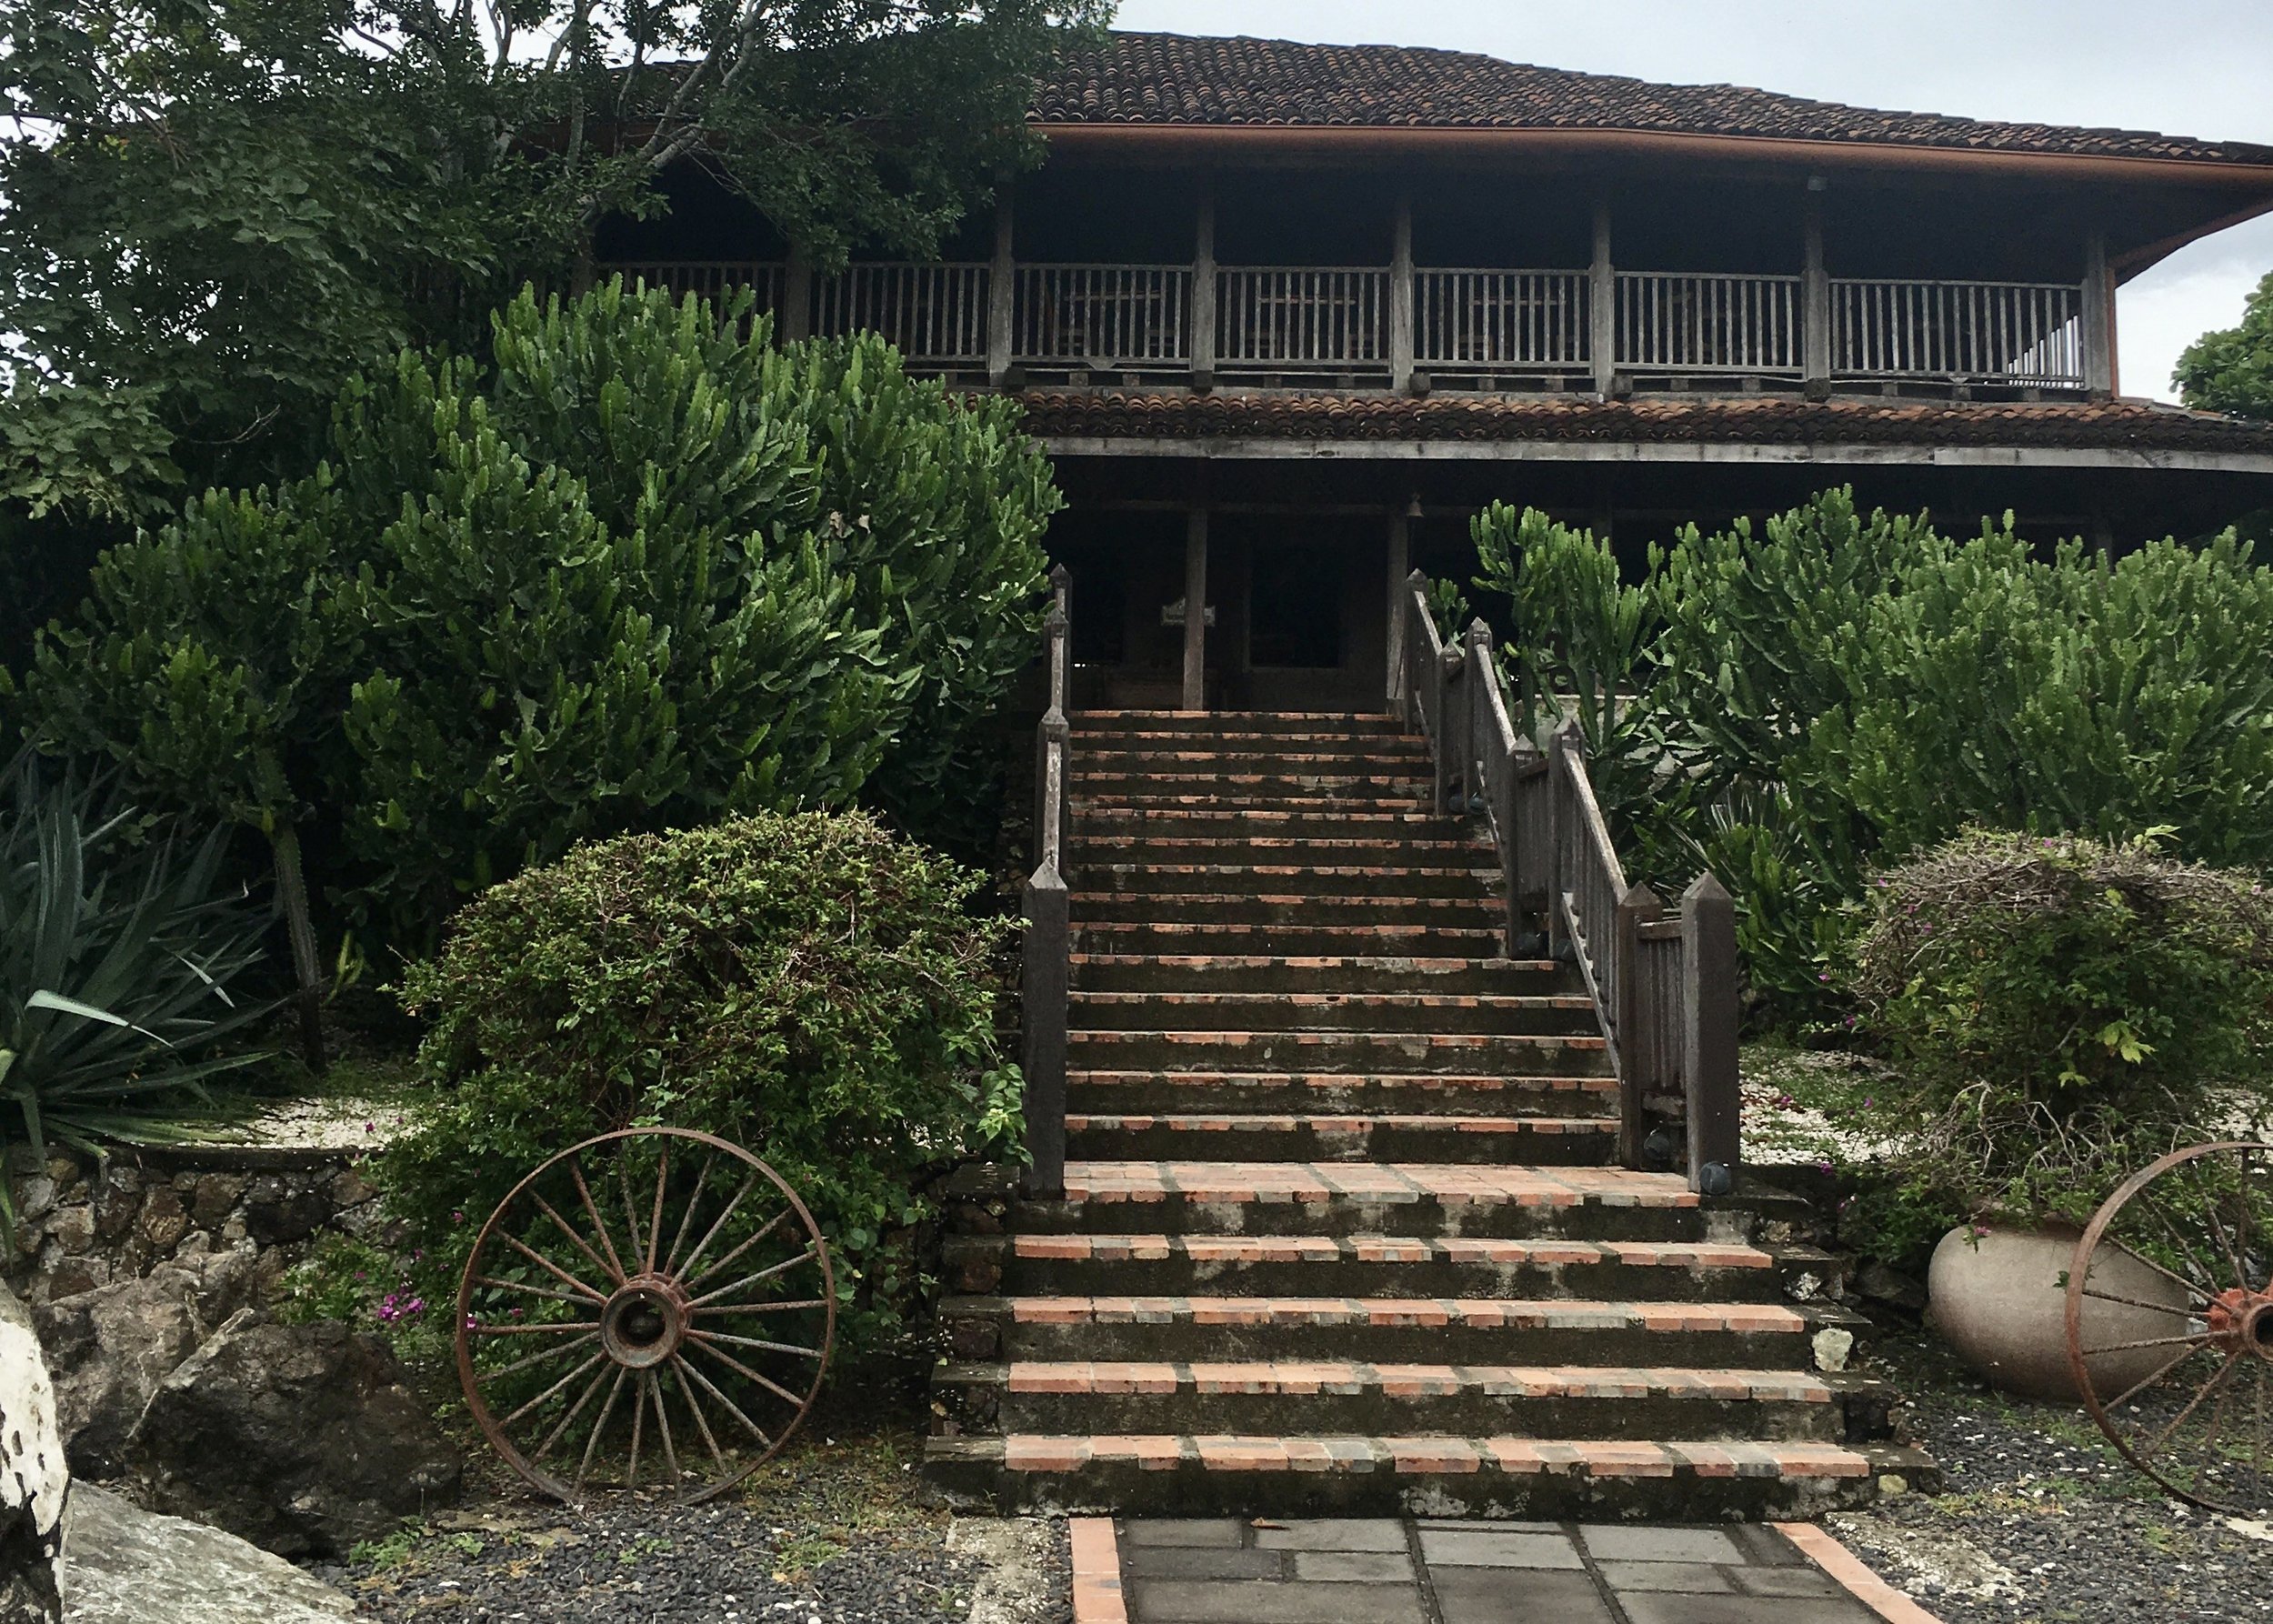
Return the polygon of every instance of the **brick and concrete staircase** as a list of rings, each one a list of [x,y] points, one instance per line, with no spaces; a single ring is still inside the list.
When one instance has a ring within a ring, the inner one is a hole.
[[[1868,1495],[1883,1472],[1928,1473],[1924,1460],[1885,1443],[1887,1397],[1873,1382],[1817,1368],[1815,1333],[1857,1325],[1833,1306],[1835,1260],[1788,1241],[1790,1214],[1771,1193],[1699,1201],[1680,1178],[1614,1167],[1617,1091],[1590,998],[1569,966],[1504,957],[1497,866],[1487,837],[1458,818],[1431,815],[1427,747],[1384,716],[1110,712],[1075,717],[1072,979],[1065,1198],[1021,1201],[974,1169],[947,1246],[949,1360],[936,1375],[929,1469],[949,1489],[1004,1506],[1195,1512],[1411,1511],[1439,1515],[1782,1516]]]

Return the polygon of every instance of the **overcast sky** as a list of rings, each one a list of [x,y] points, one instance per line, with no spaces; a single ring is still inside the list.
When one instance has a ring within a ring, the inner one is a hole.
[[[1471,50],[1520,62],[1681,83],[1730,82],[1861,105],[1985,117],[2144,129],[2215,139],[2273,143],[2273,0],[1122,0],[1119,26],[1342,43],[1389,43]],[[2170,397],[2169,374],[2178,352],[2207,328],[2234,325],[2248,292],[2273,266],[2273,217],[2261,218],[2192,245],[2122,286],[2118,311],[2124,392]]]

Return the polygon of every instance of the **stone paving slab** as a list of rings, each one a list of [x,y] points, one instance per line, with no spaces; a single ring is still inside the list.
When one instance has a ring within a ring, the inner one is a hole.
[[[1857,1599],[1781,1532],[1763,1526],[1676,1527],[1438,1519],[1127,1519],[1118,1522],[1126,1624],[1879,1624],[1880,1613]]]

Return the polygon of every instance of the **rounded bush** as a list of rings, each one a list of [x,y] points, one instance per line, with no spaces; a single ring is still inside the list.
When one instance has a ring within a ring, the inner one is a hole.
[[[904,1237],[927,1210],[920,1189],[932,1168],[1016,1136],[1019,1078],[997,1055],[995,956],[1008,923],[975,919],[964,908],[981,878],[859,814],[762,814],[684,832],[595,842],[486,891],[457,916],[441,954],[407,973],[405,1003],[432,1022],[418,1060],[428,1088],[407,1135],[383,1153],[379,1173],[395,1210],[411,1222],[439,1301],[479,1220],[518,1178],[553,1151],[595,1134],[650,1122],[696,1128],[744,1144],[775,1167],[806,1200],[837,1253],[847,1339],[875,1341],[897,1326],[916,1283]]]

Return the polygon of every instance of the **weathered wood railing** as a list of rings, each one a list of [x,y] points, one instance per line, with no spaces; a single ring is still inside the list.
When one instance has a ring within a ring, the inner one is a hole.
[[[1838,376],[1929,378],[2079,388],[2085,385],[2081,289],[2074,285],[1876,279],[1831,279],[1832,371]]]
[[[1501,374],[1868,379],[2068,390],[2094,386],[2084,284],[1827,277],[1812,330],[1807,278],[1790,276],[1620,271],[1599,286],[1586,270],[1342,267],[1201,267],[1192,265],[1010,264],[999,296],[992,264],[857,264],[818,282],[780,262],[689,261],[614,265],[606,268],[679,291],[713,295],[747,285],[789,335],[876,329],[919,366],[953,370],[1031,366],[1046,369],[1255,374],[1362,373],[1377,385],[1401,367],[1452,380]],[[1594,367],[1598,343],[1609,351],[1607,375]]]
[[[1070,976],[1070,914],[1067,879],[1071,783],[1070,729],[1066,711],[1070,658],[1068,571],[1061,564],[1052,570],[1053,602],[1046,618],[1048,672],[1047,705],[1036,734],[1036,792],[1034,829],[1036,864],[1024,888],[1025,931],[1022,968],[1024,1110],[1028,1162],[1021,1182],[1028,1193],[1048,1198],[1062,1194],[1064,1178],[1068,1001]]]
[[[1658,1159],[1653,1128],[1683,1123],[1690,1188],[1716,1195],[1730,1189],[1740,1158],[1737,1057],[1737,983],[1733,903],[1709,871],[1692,883],[1672,912],[1648,887],[1630,885],[1597,800],[1577,724],[1565,723],[1543,752],[1512,726],[1489,630],[1479,619],[1449,648],[1437,631],[1424,574],[1414,572],[1401,598],[1403,666],[1397,691],[1401,711],[1431,742],[1436,807],[1483,817],[1492,833],[1503,876],[1507,956],[1531,957],[1534,943],[1577,967],[1593,997],[1620,1091],[1619,1159],[1629,1167]]]
[[[1448,375],[1497,371],[1579,371],[1590,365],[1589,276],[1585,270],[1422,269],[1415,272],[1416,363],[1427,372]]]

